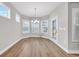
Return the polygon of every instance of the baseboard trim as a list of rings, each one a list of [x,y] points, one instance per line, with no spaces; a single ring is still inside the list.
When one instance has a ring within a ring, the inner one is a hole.
[[[69,54],[79,54],[79,50],[71,50],[70,49]]]
[[[41,36],[42,38],[49,39],[49,37]]]
[[[14,42],[3,50],[1,52],[0,50],[0,55],[1,55],[9,49],[18,42],[22,39],[21,37],[19,38]]]
[[[40,37],[48,39],[52,41],[59,47],[64,51],[69,54],[79,54],[79,51],[77,50],[69,50],[65,48],[64,48],[59,44],[50,37],[49,38],[49,34],[48,36],[43,35],[41,36]],[[27,36],[30,37],[32,36]],[[25,36],[25,38],[26,38],[26,37]]]
[[[49,39],[52,41],[59,47],[64,51],[67,53],[69,53],[69,51],[61,46],[61,45],[54,41],[55,40]]]
[[[65,51],[67,53],[71,53],[66,49],[64,48],[59,44],[51,38],[49,37],[41,36],[44,38],[49,39],[55,43],[56,45],[62,49],[64,50],[62,51]]]
[[[49,37],[42,36],[40,37],[48,39],[52,41],[59,47],[64,51],[69,54],[79,54],[79,50],[68,50],[64,48],[59,44],[51,38]]]
[[[1,52],[0,50],[0,55],[2,55],[4,53],[8,50],[18,42],[23,39],[25,38],[29,38],[30,36],[27,37],[23,36],[25,37],[20,37],[14,42],[3,50]]]
[[[51,42],[52,41],[58,46],[62,49],[64,49],[62,50],[69,54],[79,54],[79,50],[68,50],[64,48],[59,44],[53,40],[51,38]]]
[[[44,38],[48,39],[52,41],[64,51],[69,54],[79,54],[79,51],[77,50],[68,50],[64,48],[59,44],[52,39],[48,37],[40,36],[43,38]],[[4,49],[5,50],[0,51],[0,55],[1,55],[13,46],[18,42],[24,38],[30,38],[28,37],[19,37],[18,40],[17,40],[10,45]]]

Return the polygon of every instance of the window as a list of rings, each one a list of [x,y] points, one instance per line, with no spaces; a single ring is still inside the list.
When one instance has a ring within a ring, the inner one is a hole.
[[[32,29],[32,33],[39,33],[39,20],[33,20],[31,21]]]
[[[42,20],[41,27],[42,34],[43,33],[48,33],[48,20]]]
[[[72,42],[79,42],[79,8],[72,8]]]
[[[29,21],[30,20],[23,20],[23,33],[29,33],[30,31],[30,29],[28,28],[30,28],[29,24],[30,26]]]
[[[17,12],[16,14],[16,22],[19,23],[20,23],[20,16]]]
[[[0,3],[0,16],[1,16],[5,17],[10,18],[10,8],[9,8],[5,5],[2,3]]]

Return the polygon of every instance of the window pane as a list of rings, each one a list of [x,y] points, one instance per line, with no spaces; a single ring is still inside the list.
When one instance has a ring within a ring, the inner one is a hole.
[[[10,18],[10,9],[5,5],[1,3],[0,4],[0,16],[4,16],[5,17]]]
[[[31,26],[32,24],[32,33],[39,33],[39,20],[32,20],[31,24],[32,22]]]
[[[20,23],[20,15],[16,13],[16,22],[19,23]]]
[[[48,20],[42,20],[41,27],[41,29],[42,33],[47,33],[48,31]]]
[[[23,20],[23,33],[29,33],[30,31],[30,30],[29,27],[30,29],[29,24],[29,20]]]

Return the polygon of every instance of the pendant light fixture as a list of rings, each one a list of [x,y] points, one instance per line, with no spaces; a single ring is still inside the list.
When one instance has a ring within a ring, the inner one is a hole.
[[[39,23],[39,21],[37,19],[37,14],[36,16],[37,13],[36,12],[37,8],[34,8],[35,12],[35,15],[34,20],[31,21],[34,23]]]

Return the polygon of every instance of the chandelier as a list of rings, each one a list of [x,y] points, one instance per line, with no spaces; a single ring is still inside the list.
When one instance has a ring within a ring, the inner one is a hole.
[[[37,8],[34,8],[35,12],[35,15],[34,20],[31,21],[34,23],[39,23],[39,21],[37,19],[37,14],[36,16],[37,13],[36,12]]]

